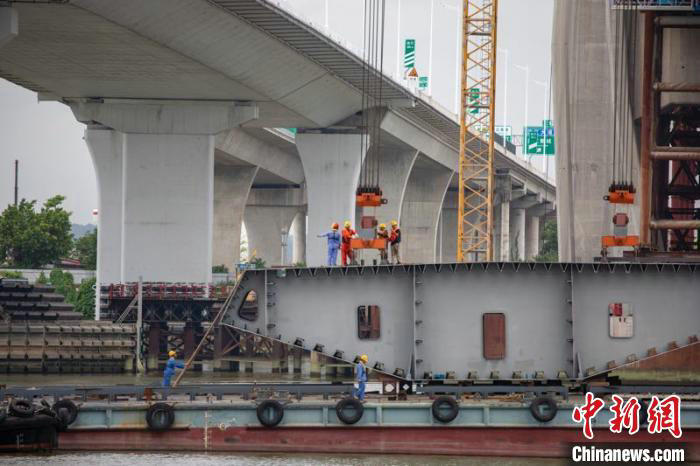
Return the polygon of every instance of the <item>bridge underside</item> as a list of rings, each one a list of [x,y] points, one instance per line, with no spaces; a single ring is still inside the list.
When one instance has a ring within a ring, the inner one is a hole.
[[[352,361],[359,354],[368,354],[371,367],[417,380],[431,378],[444,374],[453,379],[582,379],[626,362],[692,342],[700,327],[697,310],[699,276],[696,265],[624,265],[513,263],[482,263],[334,268],[306,268],[247,271],[223,322],[240,330],[255,333]]]

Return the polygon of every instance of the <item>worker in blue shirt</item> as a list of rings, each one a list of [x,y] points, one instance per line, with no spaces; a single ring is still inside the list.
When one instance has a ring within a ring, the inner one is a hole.
[[[367,370],[366,365],[368,361],[368,356],[365,354],[363,354],[356,365],[355,370],[355,379],[359,388],[354,389],[354,396],[358,398],[361,401],[363,401],[365,397],[365,391],[367,379]]]
[[[170,381],[171,377],[175,374],[175,368],[183,369],[185,365],[175,360],[176,352],[172,350],[168,352],[169,358],[166,364],[163,376],[162,387],[170,387]]]
[[[338,223],[333,223],[331,231],[327,233],[322,235],[318,235],[319,238],[327,238],[328,249],[327,260],[327,266],[335,266],[337,261],[337,257],[341,242],[341,236],[338,231],[339,227]]]

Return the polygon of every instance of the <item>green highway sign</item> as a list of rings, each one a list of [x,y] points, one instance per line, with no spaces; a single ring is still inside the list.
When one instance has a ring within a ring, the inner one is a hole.
[[[503,137],[508,142],[512,142],[512,126],[495,125],[495,133]]]
[[[555,134],[553,125],[551,120],[543,120],[543,126],[528,126],[524,128],[523,135],[524,142],[523,147],[523,151],[525,155],[542,155],[551,156],[555,155]]]
[[[419,77],[418,84],[418,88],[421,89],[427,89],[428,87],[428,81],[429,83],[428,77]]]
[[[410,69],[415,67],[415,51],[416,43],[415,39],[405,39],[404,69]]]
[[[479,109],[478,107],[480,99],[480,88],[470,88],[468,98],[469,114],[479,114]]]

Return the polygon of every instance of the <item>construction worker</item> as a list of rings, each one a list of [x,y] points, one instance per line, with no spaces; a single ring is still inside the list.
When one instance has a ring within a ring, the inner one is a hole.
[[[353,390],[355,394],[352,394],[360,400],[360,401],[364,401],[365,395],[365,391],[367,379],[367,369],[366,365],[368,362],[368,356],[365,354],[361,355],[357,364],[355,368],[355,379],[357,383],[357,388]]]
[[[399,249],[400,244],[401,240],[401,231],[396,220],[391,220],[391,233],[389,238],[389,242],[391,246],[392,262],[397,264],[401,264]]]
[[[175,374],[175,368],[183,369],[185,365],[175,360],[176,352],[172,350],[168,352],[169,358],[166,364],[163,376],[162,387],[170,387],[170,381],[171,377]]]
[[[341,236],[338,231],[339,227],[338,223],[333,223],[331,227],[331,231],[327,233],[322,235],[318,235],[319,238],[327,238],[328,251],[327,256],[327,266],[336,266],[338,250],[340,248],[341,240]]]
[[[351,239],[356,235],[356,231],[352,229],[350,221],[346,221],[344,224],[344,228],[342,231],[341,254],[342,260],[342,265],[346,266],[354,263],[354,255],[351,244]]]
[[[378,229],[376,232],[376,237],[379,239],[387,239],[387,244],[384,248],[379,250],[380,256],[380,264],[388,264],[388,242],[390,236],[385,224],[381,223],[378,227]]]

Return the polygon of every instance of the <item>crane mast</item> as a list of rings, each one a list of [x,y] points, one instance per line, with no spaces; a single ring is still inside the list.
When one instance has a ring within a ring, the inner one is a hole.
[[[493,227],[494,149],[497,31],[498,0],[464,0],[463,7],[461,92],[460,121],[459,188],[457,262],[474,261],[493,261]]]

